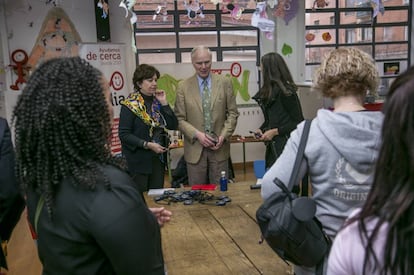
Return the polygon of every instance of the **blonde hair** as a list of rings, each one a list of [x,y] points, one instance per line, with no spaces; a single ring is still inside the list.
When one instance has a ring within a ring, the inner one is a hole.
[[[313,88],[319,90],[324,97],[334,98],[342,96],[352,95],[364,97],[368,94],[372,95],[376,95],[377,90],[379,83],[379,75],[374,61],[370,55],[356,48],[348,47],[346,48],[339,48],[332,51],[327,54],[319,67],[316,71],[313,78]]]

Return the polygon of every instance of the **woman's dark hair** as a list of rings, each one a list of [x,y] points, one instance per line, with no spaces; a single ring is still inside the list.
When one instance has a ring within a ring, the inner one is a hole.
[[[276,90],[280,90],[286,95],[290,95],[298,89],[294,82],[291,74],[286,63],[282,57],[282,56],[274,52],[264,54],[261,59],[261,64],[263,79],[263,84],[260,91],[262,98],[269,99],[272,97],[272,92],[274,87],[280,87]]]
[[[16,140],[17,172],[24,190],[31,190],[43,196],[50,216],[52,215],[52,207],[56,191],[64,179],[72,178],[74,183],[91,189],[96,185],[96,181],[101,174],[98,165],[109,163],[115,164],[119,162],[111,156],[109,143],[111,134],[111,117],[104,94],[102,73],[84,60],[78,57],[68,57],[49,60],[41,64],[30,77],[14,110],[13,119],[15,126]]]
[[[160,72],[154,67],[150,65],[146,64],[140,64],[135,70],[133,77],[133,84],[136,91],[140,91],[141,88],[139,86],[143,81],[143,80],[152,78],[155,74],[157,76],[157,80],[160,76]]]
[[[361,237],[367,239],[365,262],[365,268],[370,258],[376,259],[375,266],[377,270],[376,274],[414,274],[413,252],[414,246],[414,125],[414,67],[411,67],[393,82],[387,96],[384,109],[385,115],[382,131],[383,141],[376,167],[373,185],[366,201],[360,213],[348,223],[359,221]],[[387,236],[384,248],[384,255],[379,255],[379,259],[375,257],[374,248],[374,243],[379,234],[382,224],[387,224],[388,228]],[[372,232],[363,221],[367,221],[372,216],[379,218]],[[364,270],[364,274],[372,274],[373,270]]]

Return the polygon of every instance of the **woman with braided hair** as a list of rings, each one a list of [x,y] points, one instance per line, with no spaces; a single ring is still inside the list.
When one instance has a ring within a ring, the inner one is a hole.
[[[17,103],[14,113],[16,135],[17,172],[26,194],[29,219],[37,231],[39,256],[43,266],[43,274],[164,274],[164,266],[160,236],[160,225],[169,220],[172,213],[161,208],[148,209],[133,181],[123,169],[120,161],[111,156],[109,143],[111,132],[112,109],[108,84],[101,72],[79,57],[51,59],[43,63],[33,72]]]

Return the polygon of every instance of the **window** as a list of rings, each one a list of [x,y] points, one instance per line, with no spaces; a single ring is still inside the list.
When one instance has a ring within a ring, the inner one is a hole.
[[[410,39],[409,35],[409,31],[408,26],[405,26],[404,29],[404,38],[403,39],[408,41]]]
[[[359,34],[359,38],[358,41],[361,42],[367,42],[372,41],[372,28],[362,28],[358,30]]]
[[[346,43],[354,43],[356,42],[355,35],[356,37],[355,32],[355,30],[353,29],[348,29],[346,30],[345,31],[346,36],[345,40],[346,38]]]
[[[356,12],[356,18],[359,19],[363,19],[371,16],[371,3],[370,1],[366,1],[364,2],[358,2],[356,5],[357,8],[359,8],[359,11]]]
[[[383,29],[384,33],[383,31],[383,37],[384,41],[388,41],[392,40],[393,37],[391,36],[393,36],[392,29],[391,27],[384,27]]]
[[[305,79],[310,81],[314,71],[320,63],[320,58],[325,53],[335,48],[352,46],[360,49],[372,55],[377,64],[381,77],[390,83],[396,77],[379,68],[389,67],[389,64],[398,64],[399,72],[403,71],[410,65],[410,53],[411,43],[409,35],[411,33],[412,9],[412,1],[397,1],[393,0],[387,1],[383,1],[385,11],[383,15],[379,12],[374,18],[370,0],[335,0],[331,1],[328,7],[315,9],[309,8],[314,0],[306,0],[305,21],[305,25],[306,33],[311,33],[315,34],[315,38],[311,41],[307,41],[305,48],[305,58],[306,62]],[[314,24],[317,20],[321,24]]]
[[[320,20],[315,20],[314,22],[314,26],[319,26],[320,24]],[[315,33],[318,33],[320,31],[317,29],[316,28]]]
[[[258,61],[260,57],[259,42],[260,36],[259,29],[251,25],[251,20],[257,6],[249,0],[239,0],[237,7],[226,5],[227,12],[222,10],[223,5],[215,5],[209,1],[183,1],[167,0],[158,2],[153,1],[137,2],[134,7],[134,11],[137,17],[137,22],[135,26],[135,37],[137,52],[137,63],[183,63],[190,62],[190,53],[192,48],[197,45],[206,45],[213,51],[213,61]],[[235,14],[235,8],[242,12]]]
[[[346,0],[345,5],[346,8],[354,8],[356,4],[356,1],[354,0]],[[354,12],[352,11],[347,11],[346,10],[345,15],[348,16],[354,15]]]

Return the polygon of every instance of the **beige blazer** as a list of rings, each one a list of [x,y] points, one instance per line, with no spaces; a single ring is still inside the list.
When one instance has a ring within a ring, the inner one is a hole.
[[[174,110],[179,123],[179,129],[184,135],[184,157],[187,162],[194,164],[199,161],[203,147],[194,137],[197,130],[204,133],[204,124],[201,95],[196,75],[195,75],[179,83],[177,90]],[[218,161],[227,160],[230,156],[230,137],[233,133],[236,127],[237,121],[239,114],[236,103],[236,96],[233,90],[231,78],[215,74],[211,74],[211,98],[212,130],[219,136],[223,136],[225,141],[222,147],[216,151]]]

